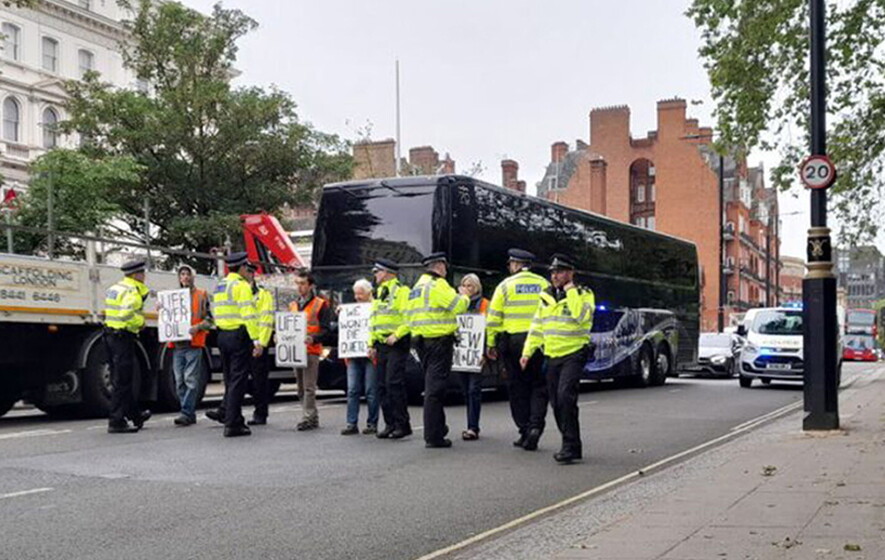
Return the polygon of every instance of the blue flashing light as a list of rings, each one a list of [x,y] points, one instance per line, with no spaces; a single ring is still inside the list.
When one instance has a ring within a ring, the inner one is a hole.
[[[596,307],[596,309],[599,311],[607,311],[607,306],[603,304],[601,304]]]
[[[759,353],[761,354],[768,355],[777,353],[777,351],[775,348],[767,347],[763,347],[759,349]]]
[[[803,309],[803,303],[800,301],[790,301],[792,302],[787,302],[782,305],[782,307],[786,308],[795,309]]]

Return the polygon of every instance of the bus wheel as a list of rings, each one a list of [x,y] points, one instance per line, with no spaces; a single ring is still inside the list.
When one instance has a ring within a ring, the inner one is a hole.
[[[174,376],[173,361],[173,350],[168,350],[163,352],[157,383],[157,403],[160,411],[169,412],[179,410],[180,403],[179,402]]]
[[[666,344],[662,344],[657,347],[655,365],[651,385],[658,386],[665,384],[666,380],[672,373],[672,364],[669,350]]]
[[[281,379],[269,379],[267,382],[268,399],[273,399],[279,391],[282,383]]]
[[[638,387],[646,387],[650,385],[653,377],[654,361],[651,348],[646,344],[641,347],[637,361],[637,370],[634,376],[634,385]]]

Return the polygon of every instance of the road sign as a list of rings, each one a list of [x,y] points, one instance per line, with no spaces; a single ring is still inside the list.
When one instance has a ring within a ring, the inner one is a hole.
[[[812,189],[825,189],[830,187],[836,179],[836,168],[832,161],[825,155],[815,155],[807,158],[803,161],[800,167],[801,179],[805,186]]]

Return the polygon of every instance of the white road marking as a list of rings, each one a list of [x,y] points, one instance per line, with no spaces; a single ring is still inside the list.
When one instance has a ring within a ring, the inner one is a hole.
[[[34,494],[47,492],[55,490],[52,488],[45,487],[43,488],[38,488],[22,491],[4,494],[0,494],[0,500],[5,499],[12,498]]]
[[[579,402],[578,405],[579,407],[589,405],[598,404],[599,401],[595,400],[590,400],[592,401]]]
[[[73,432],[69,429],[63,430],[39,429],[40,430],[35,430],[5,434],[0,435],[0,440],[47,436],[63,434]]]

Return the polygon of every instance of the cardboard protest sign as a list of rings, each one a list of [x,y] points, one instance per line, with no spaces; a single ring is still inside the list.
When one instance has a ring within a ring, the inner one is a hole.
[[[276,312],[275,317],[276,345],[275,350],[275,362],[277,367],[307,367],[307,349],[305,343],[307,321],[304,313],[284,312]]]
[[[481,371],[484,349],[486,320],[485,316],[477,314],[465,314],[457,316],[459,341],[455,348],[452,371],[477,373]]]
[[[189,289],[159,291],[157,294],[158,298],[158,337],[160,342],[188,341],[192,338],[190,332],[192,317],[191,297]]]
[[[338,354],[340,358],[365,358],[368,354],[369,322],[371,307],[371,303],[354,303],[340,306],[338,318]]]

